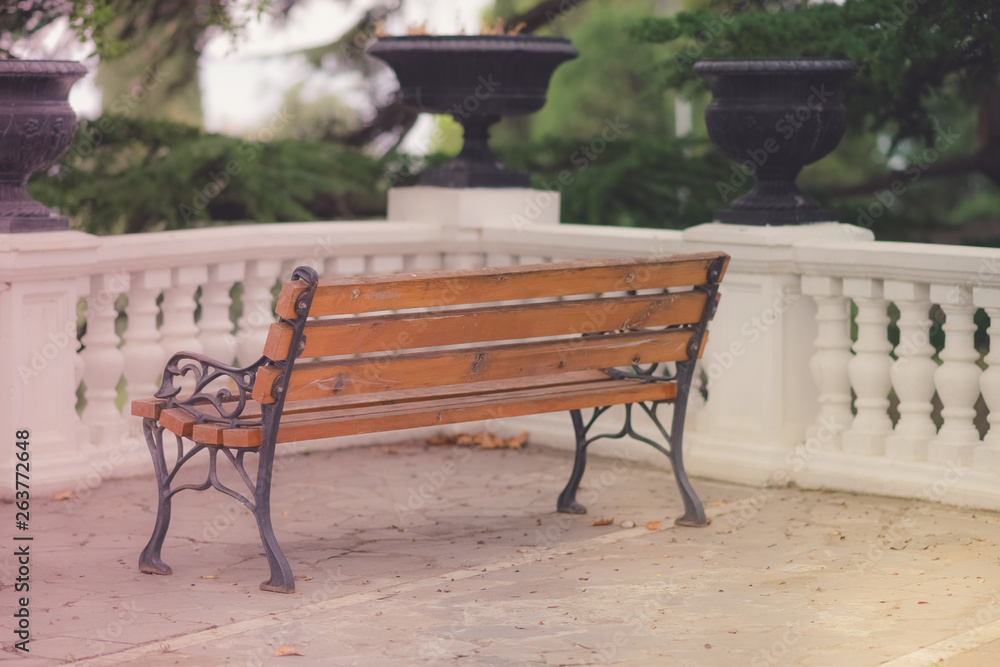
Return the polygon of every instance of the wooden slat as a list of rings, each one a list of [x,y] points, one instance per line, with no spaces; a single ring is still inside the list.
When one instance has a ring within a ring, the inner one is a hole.
[[[177,435],[184,437],[191,437],[193,427],[196,421],[195,417],[182,408],[170,408],[162,411],[159,417],[159,424],[168,430]]]
[[[320,281],[310,311],[310,316],[323,316],[549,297],[704,284],[708,270],[717,259],[727,257],[723,252],[682,255],[676,258],[592,260],[511,267],[498,267],[418,274],[356,277]],[[294,304],[306,285],[299,281],[284,283],[275,311],[280,317],[295,318]]]
[[[687,359],[686,346],[692,334],[688,329],[672,329],[661,331],[602,335],[562,340],[489,346],[336,361],[298,363],[293,369],[286,400],[291,401],[340,395],[408,389],[538,375]],[[274,402],[270,392],[279,371],[276,366],[264,366],[258,370],[252,398],[263,403]]]
[[[149,398],[151,399],[137,399],[132,401],[131,406],[131,415],[145,418],[158,419],[162,409],[166,404],[166,399]]]
[[[549,391],[557,390],[570,386],[581,387],[595,383],[608,381],[608,374],[598,370],[509,379],[471,384],[443,386],[416,390],[396,391],[332,397],[290,402],[286,402],[283,412],[283,419],[287,419],[289,415],[303,415],[309,413],[328,413],[335,410],[343,410],[377,406],[385,407],[421,401],[450,399],[471,398],[519,390],[539,389],[544,388]],[[222,432],[227,429],[225,425],[207,423],[195,425],[191,437],[194,441],[206,444],[222,444]],[[255,401],[248,401],[240,415],[243,422],[259,421],[261,414],[261,404]],[[194,408],[206,415],[215,416],[219,413],[208,403]]]
[[[464,397],[386,406],[371,406],[331,413],[290,415],[283,418],[277,439],[278,443],[302,441],[313,439],[455,423],[485,419],[499,419],[525,415],[653,400],[671,400],[676,397],[676,385],[672,383],[644,383],[609,380],[575,389],[565,388],[557,393],[545,388],[475,397]],[[260,444],[260,427],[248,429],[228,429],[223,432],[224,444],[231,447],[254,447]]]
[[[357,353],[367,353],[511,339],[521,339],[698,323],[704,308],[706,295],[699,290],[679,293],[628,297],[613,297],[521,305],[479,307],[441,312],[376,315],[309,322],[305,329],[306,345],[301,357],[308,358]],[[270,329],[263,354],[274,361],[286,360],[293,333],[292,327],[285,323],[273,323]]]

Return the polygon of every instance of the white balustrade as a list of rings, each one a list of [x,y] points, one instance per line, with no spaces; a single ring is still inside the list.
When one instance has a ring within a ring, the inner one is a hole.
[[[928,456],[930,461],[941,463],[953,462],[963,465],[973,465],[973,451],[979,444],[979,435],[974,423],[976,402],[980,392],[979,380],[982,372],[976,363],[979,355],[974,346],[974,316],[976,309],[972,302],[972,289],[968,286],[946,285],[931,285],[930,298],[941,306],[946,318],[944,325],[945,345],[939,356],[943,363],[936,370],[934,378],[937,391],[943,406],[941,414],[943,423],[935,439],[929,443]]]
[[[990,339],[990,349],[985,358],[988,367],[980,377],[980,387],[982,395],[990,411],[988,418],[989,429],[983,441],[983,446],[974,449],[974,460],[976,467],[982,467],[1000,473],[1000,288],[975,288],[974,293],[974,304],[984,308],[991,322],[987,332]],[[997,338],[997,344],[993,344],[993,338]]]
[[[157,301],[161,293],[171,285],[171,273],[169,269],[156,269],[132,272],[126,310],[127,327],[123,335],[124,344],[122,350],[128,401],[151,397],[158,389],[157,381],[163,369],[166,354],[160,342],[161,335],[157,325],[157,318],[160,311]]]
[[[893,434],[886,439],[886,455],[892,458],[913,461],[927,461],[927,444],[936,434],[936,427],[931,417],[933,395],[935,390],[934,377],[937,365],[932,359],[934,349],[930,342],[931,321],[928,315],[930,307],[929,288],[926,284],[900,281],[885,281],[885,297],[895,302],[900,311],[899,324],[899,342],[895,349],[896,359],[891,368],[892,385],[899,400],[899,419]]]
[[[1000,265],[991,249],[875,242],[867,232],[836,224],[774,231],[710,224],[682,231],[627,229],[555,223],[514,226],[503,206],[521,205],[528,194],[424,191],[396,194],[394,220],[281,225],[189,230],[146,235],[78,238],[67,269],[60,262],[68,250],[38,246],[30,264],[73,287],[56,300],[68,314],[82,279],[90,306],[86,350],[75,359],[82,371],[73,381],[72,365],[51,362],[44,378],[30,378],[32,395],[48,395],[58,377],[66,405],[59,409],[59,437],[51,436],[54,461],[75,461],[53,473],[68,481],[79,467],[87,434],[98,447],[112,447],[114,426],[136,422],[116,409],[118,382],[124,373],[129,400],[152,395],[167,355],[186,350],[245,365],[259,358],[273,315],[273,288],[295,265],[308,264],[327,277],[533,263],[556,259],[663,254],[721,249],[733,255],[720,312],[712,328],[715,343],[742,341],[740,371],[732,370],[711,390],[701,418],[687,420],[689,462],[705,474],[736,481],[772,480],[779,467],[801,485],[917,496],[951,464],[976,465],[975,474],[958,479],[941,500],[1000,508],[1000,417],[989,414],[989,433],[980,444],[972,413],[980,391],[989,409],[1000,405],[1000,346],[986,356],[987,371],[980,373],[972,341],[975,307],[985,308],[991,317],[990,338],[1000,331]],[[748,347],[741,326],[760,309],[746,302],[770,295],[772,285],[801,289],[809,297],[774,325],[772,342]],[[0,270],[14,289],[0,288],[0,335],[10,330],[3,308],[36,308],[19,295],[35,283],[17,284],[24,272],[22,254],[6,252],[0,243]],[[541,443],[573,446],[562,414],[509,420],[509,429],[531,430]],[[928,340],[930,302],[940,303],[947,315],[945,351],[939,368]],[[7,354],[12,360],[3,369],[31,368],[33,346],[20,343],[15,333]],[[889,300],[900,307],[900,341],[891,360],[887,330]],[[119,350],[113,295],[128,293],[127,324]],[[243,284],[243,314],[233,337],[229,293],[237,281]],[[87,391],[82,423],[69,409],[69,391],[82,380]],[[935,388],[944,404],[945,427],[936,435],[929,415]],[[851,298],[858,305],[858,339],[851,350],[849,320]],[[888,415],[890,388],[898,395],[900,418],[894,430]],[[841,446],[826,447],[831,423]],[[109,286],[118,268],[130,279]],[[195,323],[196,293],[200,288],[201,318]],[[74,429],[86,429],[85,438],[63,437]],[[157,300],[162,291],[163,322],[159,329]],[[851,415],[851,388],[856,392],[857,417]],[[701,402],[693,395],[689,409],[697,411]],[[756,407],[747,412],[748,396]]]
[[[848,373],[848,365],[852,358],[849,319],[849,301],[843,294],[843,281],[838,278],[823,276],[802,276],[802,293],[812,297],[816,304],[817,337],[814,342],[816,350],[810,361],[810,371],[819,391],[819,410],[814,424],[807,428],[806,439],[824,443],[828,441],[833,449],[841,445],[842,433],[850,427],[853,417],[851,410],[851,385]]]
[[[857,339],[853,346],[855,356],[848,364],[848,373],[856,398],[855,402],[856,414],[851,426],[842,436],[843,449],[850,453],[868,455],[880,455],[884,453],[885,439],[892,430],[892,422],[887,413],[889,406],[888,394],[891,388],[889,351],[893,348],[887,339],[887,327],[889,323],[887,312],[888,303],[883,297],[882,280],[866,279],[845,279],[843,283],[844,294],[853,298],[859,310],[855,319],[857,326]]]
[[[117,390],[124,367],[124,357],[119,348],[120,339],[116,331],[118,312],[115,305],[119,295],[128,289],[128,276],[123,274],[99,274],[91,277],[89,293],[87,297],[87,329],[82,341],[84,348],[82,355],[84,363],[83,380],[86,390],[85,396],[87,403],[84,415],[84,422],[89,428],[92,442],[96,444],[109,442],[117,438],[121,427],[121,415],[116,404]]]

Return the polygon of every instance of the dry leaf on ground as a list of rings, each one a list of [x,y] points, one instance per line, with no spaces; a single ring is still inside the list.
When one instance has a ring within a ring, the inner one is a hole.
[[[432,446],[467,445],[472,445],[482,449],[520,449],[525,447],[529,437],[529,433],[525,432],[510,438],[503,438],[484,431],[475,434],[463,433],[452,435],[441,434],[427,438],[427,443]]]
[[[596,520],[592,524],[592,526],[603,526],[612,525],[614,522],[614,518],[601,518]]]
[[[296,656],[301,656],[302,654],[298,653],[296,649],[292,647],[288,646],[283,646],[274,651],[274,655],[279,657],[295,655]]]
[[[72,490],[66,490],[55,493],[52,499],[54,501],[59,501],[70,500],[73,494]]]
[[[646,523],[646,528],[649,530],[658,530],[660,527],[660,521],[650,521]]]

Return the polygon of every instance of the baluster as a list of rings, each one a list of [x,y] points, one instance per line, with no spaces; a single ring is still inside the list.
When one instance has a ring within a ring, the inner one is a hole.
[[[987,331],[990,342],[990,348],[985,360],[989,365],[980,377],[980,389],[989,411],[988,417],[989,429],[983,441],[983,446],[974,449],[974,459],[976,467],[982,467],[995,471],[1000,471],[1000,289],[976,287],[973,294],[975,305],[985,308],[990,320],[990,325]]]
[[[162,303],[163,319],[161,330],[161,344],[168,358],[177,352],[183,351],[197,353],[203,353],[203,347],[198,337],[199,331],[194,319],[196,307],[195,294],[198,287],[206,282],[208,278],[206,267],[172,268],[171,286],[165,289]]]
[[[365,271],[365,258],[362,256],[341,256],[333,258],[328,262],[326,267],[329,274],[332,275],[350,277],[364,275]]]
[[[444,268],[447,270],[453,270],[471,268],[477,268],[485,266],[486,257],[486,253],[458,252],[448,252],[444,258]]]
[[[817,337],[814,342],[815,351],[809,362],[810,372],[819,391],[818,401],[819,405],[816,421],[807,428],[806,437],[836,448],[841,445],[842,433],[849,428],[852,422],[850,384],[848,366],[852,359],[850,351],[851,341],[850,336],[848,299],[843,294],[842,279],[823,276],[802,276],[802,293],[811,296],[816,304]]]
[[[409,254],[404,256],[404,271],[411,272],[438,271],[442,269],[443,263],[443,257],[442,253],[433,253],[426,252]]]
[[[507,253],[501,253],[491,252],[486,254],[486,266],[495,267],[509,266],[517,264],[517,258]]]
[[[91,277],[89,295],[87,299],[87,331],[82,341],[85,347],[81,354],[84,361],[83,379],[85,384],[87,405],[84,414],[84,423],[88,426],[92,443],[96,445],[111,444],[117,439],[123,425],[121,414],[116,404],[118,384],[121,378],[124,366],[124,356],[118,348],[120,340],[115,328],[118,314],[115,304],[117,297],[128,288],[128,276],[103,274]]]
[[[936,369],[934,381],[943,406],[942,412],[943,424],[936,437],[929,444],[928,457],[931,462],[953,462],[962,465],[973,465],[973,451],[979,444],[979,435],[974,425],[975,411],[974,406],[980,392],[979,380],[982,372],[976,363],[978,355],[974,347],[974,333],[976,328],[973,319],[976,308],[972,303],[972,290],[967,286],[931,285],[930,298],[940,305],[947,318],[943,327],[945,334],[945,347],[939,355],[943,363]]]
[[[124,373],[129,404],[134,400],[152,397],[158,389],[157,381],[166,360],[166,352],[160,343],[161,335],[157,327],[157,317],[159,310],[157,299],[161,292],[172,284],[170,269],[137,271],[132,274],[126,310],[128,326],[123,336]]]
[[[398,273],[404,270],[404,259],[402,254],[394,254],[392,255],[370,255],[366,257],[366,262],[365,273],[374,275]]]
[[[887,310],[888,303],[883,297],[882,280],[864,279],[844,279],[843,286],[845,295],[853,298],[858,308],[856,319],[858,334],[853,348],[855,355],[848,364],[848,374],[856,396],[855,404],[856,414],[850,428],[843,433],[843,450],[851,453],[866,455],[880,455],[884,453],[885,438],[892,432],[892,423],[887,411],[889,407],[888,395],[891,388],[890,374],[891,362],[889,353],[892,348],[887,337],[887,328],[889,321]]]
[[[261,356],[269,327],[274,321],[272,291],[282,267],[282,260],[257,260],[248,262],[243,283],[243,312],[238,324],[237,339],[237,354],[240,366],[246,366],[254,362]]]
[[[236,338],[233,334],[233,321],[230,317],[230,311],[233,301],[229,294],[237,280],[243,280],[246,265],[242,262],[228,262],[224,264],[214,264],[208,267],[208,281],[201,288],[201,318],[198,322],[198,326],[201,331],[199,338],[206,355],[225,364],[232,364],[236,357]]]
[[[937,365],[931,358],[935,351],[929,340],[930,321],[928,314],[931,305],[928,285],[909,282],[885,281],[885,296],[895,302],[900,312],[898,323],[900,335],[899,342],[895,349],[897,360],[892,364],[891,375],[892,383],[899,401],[900,418],[892,435],[886,439],[886,455],[893,458],[912,461],[927,460],[927,443],[936,436],[936,427],[931,419],[934,378]]]

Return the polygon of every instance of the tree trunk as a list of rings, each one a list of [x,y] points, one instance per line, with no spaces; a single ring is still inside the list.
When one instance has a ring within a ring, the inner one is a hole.
[[[193,28],[188,22],[175,19],[165,21],[157,20],[151,8],[143,10],[148,14],[137,20],[133,17],[128,27],[122,19],[113,31],[130,45],[125,53],[115,59],[102,59],[99,64],[96,82],[102,93],[102,112],[107,113],[166,120],[202,127],[203,119],[198,64],[200,54],[196,47],[204,34],[202,25]],[[136,11],[139,6],[138,2],[131,10]]]

